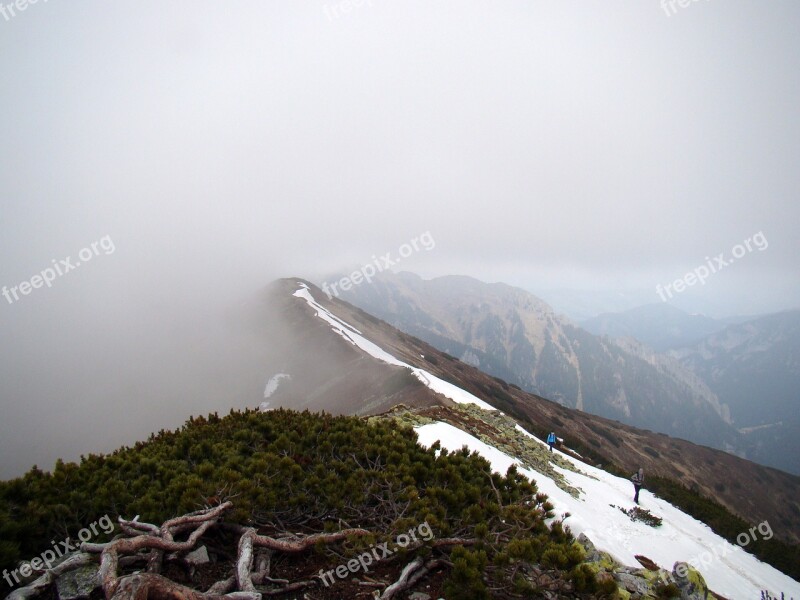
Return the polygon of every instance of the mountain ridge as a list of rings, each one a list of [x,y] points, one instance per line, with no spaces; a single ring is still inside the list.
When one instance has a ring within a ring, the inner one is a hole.
[[[647,349],[595,336],[556,314],[544,301],[522,289],[499,283],[487,284],[466,276],[453,276],[424,280],[410,273],[382,274],[368,286],[360,286],[340,296],[395,326],[527,390],[557,401],[563,405],[736,452],[742,452],[740,434],[728,424],[729,412],[704,382],[676,361],[668,358],[655,359]]]
[[[327,352],[357,353],[352,344],[340,336],[331,335],[329,326],[315,315],[316,311],[305,302],[293,296],[300,283],[308,286],[317,302],[362,332],[364,336],[394,356],[415,368],[421,368],[442,379],[453,383],[528,425],[530,431],[546,432],[555,430],[583,455],[600,454],[624,471],[633,472],[642,465],[651,475],[672,479],[715,500],[748,521],[763,520],[781,524],[775,535],[793,543],[800,541],[800,477],[759,465],[715,449],[629,426],[613,420],[573,410],[488,375],[423,341],[396,329],[387,323],[338,298],[329,299],[310,282],[294,278],[276,281],[269,289],[270,309],[284,314],[290,309],[299,319],[291,325],[295,331],[289,342],[286,355],[296,354],[297,363],[282,362],[281,372],[307,372],[309,363],[318,364],[327,360]],[[395,376],[399,386],[408,386],[412,391],[402,391],[416,398],[416,406],[447,405],[450,401],[421,385],[415,377],[396,375],[404,369],[378,364],[387,380]],[[291,408],[299,378],[293,375],[271,398],[275,406],[283,404]],[[345,386],[354,406],[366,406],[371,396],[363,390]],[[307,339],[307,328],[328,336],[327,344],[321,338],[307,347],[297,341]],[[344,395],[337,389],[346,378],[343,372],[328,389],[334,398]],[[375,414],[388,409],[391,402],[376,405],[357,414]],[[333,405],[324,409],[335,414],[346,414],[345,408]],[[770,488],[770,494],[759,494],[753,483]],[[350,361],[348,368],[356,368],[360,362],[377,363],[364,357],[362,361]],[[303,346],[301,351],[292,350],[291,346]],[[314,377],[315,368],[307,377]]]

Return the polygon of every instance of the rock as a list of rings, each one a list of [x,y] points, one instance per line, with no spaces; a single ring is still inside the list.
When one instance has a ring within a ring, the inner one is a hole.
[[[577,539],[577,541],[586,549],[588,556],[596,552],[596,548],[593,543],[584,533],[580,533]]]
[[[413,592],[408,596],[408,600],[429,600],[432,598],[429,595],[421,592]]]
[[[598,551],[590,539],[582,533],[578,536],[577,541],[584,549],[586,553],[586,561],[595,565],[598,570],[611,571],[615,571],[623,567],[607,552]]]
[[[99,570],[99,566],[93,565],[85,565],[74,570],[63,573],[56,581],[56,586],[59,600],[74,600],[87,599],[95,589],[101,587],[98,576]]]
[[[708,587],[701,574],[690,565],[684,562],[679,562],[674,565],[672,574],[674,582],[681,592],[681,600],[705,600],[710,596]]]
[[[196,549],[185,556],[184,559],[190,566],[194,568],[209,563],[210,561],[206,546],[201,546]]]
[[[615,574],[615,579],[620,586],[632,594],[636,594],[640,596],[645,596],[650,590],[650,586],[646,580],[638,576],[623,572]]]

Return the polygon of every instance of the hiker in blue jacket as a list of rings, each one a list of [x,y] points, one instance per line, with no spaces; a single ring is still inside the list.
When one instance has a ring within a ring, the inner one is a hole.
[[[554,432],[552,432],[548,435],[547,442],[548,444],[551,452],[553,451],[553,447],[557,440],[556,436]]]

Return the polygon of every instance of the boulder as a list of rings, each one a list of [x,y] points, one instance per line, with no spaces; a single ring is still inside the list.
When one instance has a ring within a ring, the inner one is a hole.
[[[184,559],[190,566],[195,568],[210,562],[210,560],[206,546],[201,546],[185,555]]]
[[[634,595],[643,596],[647,595],[650,591],[650,586],[646,580],[639,576],[623,572],[615,573],[615,578],[619,586]]]
[[[76,569],[64,573],[56,579],[56,585],[59,600],[76,600],[87,599],[95,589],[100,587],[100,583],[98,575],[99,571],[99,566],[95,565],[85,565]]]
[[[674,582],[681,592],[681,600],[706,600],[711,596],[708,587],[701,574],[689,564],[684,562],[679,562],[674,565],[672,574]]]

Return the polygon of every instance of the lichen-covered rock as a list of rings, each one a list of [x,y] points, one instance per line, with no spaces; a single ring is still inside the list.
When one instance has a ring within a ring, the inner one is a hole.
[[[59,576],[56,582],[56,586],[59,600],[79,600],[88,598],[95,589],[100,587],[99,577],[98,579],[99,566],[95,565],[84,565],[82,567],[66,572]]]
[[[596,547],[593,543],[584,533],[580,533],[576,541],[581,544],[585,550],[587,555],[588,560],[595,562],[594,557],[599,556],[599,552],[597,551]]]
[[[679,562],[674,565],[672,574],[674,583],[681,592],[681,600],[707,600],[710,595],[708,587],[704,579],[700,573],[690,565],[684,562]]]
[[[632,598],[631,593],[626,590],[623,588],[618,588],[617,593],[619,600],[632,600]]]
[[[619,586],[632,594],[636,594],[643,597],[649,593],[651,589],[651,587],[645,579],[640,576],[623,572],[615,573],[615,578]]]
[[[603,572],[607,572],[612,573],[625,568],[620,564],[609,554],[603,551],[599,551],[585,534],[581,533],[577,538],[577,542],[583,547],[586,554],[585,559],[590,565],[596,573]]]

